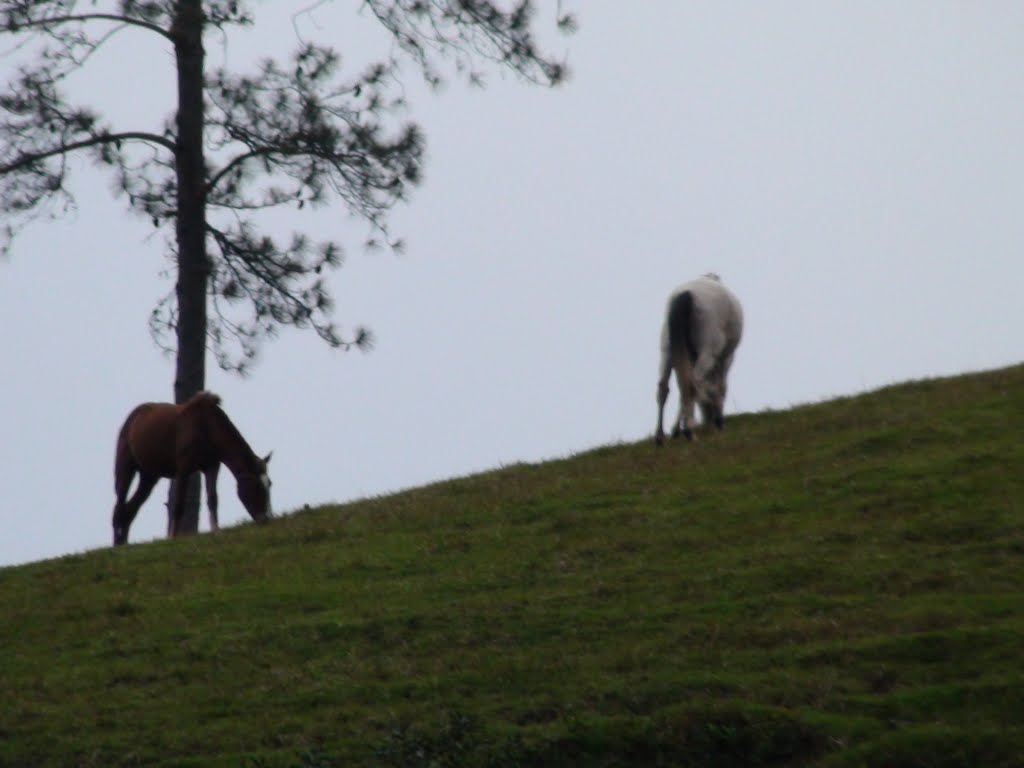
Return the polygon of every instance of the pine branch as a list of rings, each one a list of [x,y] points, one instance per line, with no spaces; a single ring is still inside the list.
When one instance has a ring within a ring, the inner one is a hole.
[[[17,68],[0,97],[0,254],[24,224],[46,213],[60,214],[75,202],[67,183],[71,154],[90,149],[92,163],[112,169],[131,210],[147,217],[167,234],[168,275],[178,274],[177,287],[158,304],[150,319],[151,333],[162,348],[173,334],[180,364],[175,385],[202,368],[203,355],[212,351],[223,368],[245,372],[264,342],[284,326],[312,329],[332,347],[369,346],[369,332],[359,329],[353,338],[343,338],[331,322],[333,303],[323,271],[340,266],[342,254],[335,242],[315,244],[299,233],[286,242],[256,230],[254,212],[280,205],[338,205],[371,225],[373,237],[400,248],[388,230],[388,215],[421,180],[426,146],[419,126],[406,121],[397,54],[354,75],[341,75],[341,55],[330,47],[303,41],[289,62],[266,61],[250,76],[203,69],[204,34],[253,21],[245,0],[91,0],[95,12],[75,13],[79,0],[0,0],[0,34],[19,35],[16,49],[34,60]],[[556,84],[566,75],[563,65],[541,51],[534,38],[532,0],[360,0],[394,38],[391,54],[405,52],[432,83],[440,82],[438,64],[451,63],[472,82],[480,80],[474,62],[492,61],[533,83]],[[175,44],[175,62],[180,66],[178,111],[161,132],[112,130],[92,107],[76,107],[62,91],[69,75],[80,70],[106,41],[128,26],[154,32]],[[558,2],[558,26],[571,32],[571,19]],[[179,140],[184,115],[189,131]]]
[[[169,31],[156,24],[141,19],[115,14],[93,13],[91,14],[78,14],[20,21],[8,17],[0,32],[15,34],[36,28],[41,28],[48,32],[48,27],[72,23],[83,23],[91,21],[106,21],[125,25],[138,27],[158,34],[174,43],[174,37]]]
[[[278,148],[268,146],[259,148],[245,153],[240,154],[233,158],[224,166],[218,171],[212,174],[207,184],[208,193],[215,189],[220,181],[234,171],[236,171],[247,162],[262,157],[267,158],[277,154],[285,154]]]
[[[156,134],[141,132],[125,132],[114,134],[106,134],[75,142],[60,145],[44,151],[24,154],[12,161],[0,166],[0,175],[23,169],[45,159],[63,155],[82,149],[111,144],[118,145],[123,142],[130,141],[137,141],[164,146],[172,152],[176,152],[176,145],[166,137]]]

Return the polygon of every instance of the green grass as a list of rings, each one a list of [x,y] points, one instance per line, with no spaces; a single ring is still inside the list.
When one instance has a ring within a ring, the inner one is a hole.
[[[0,766],[248,766],[252,768],[325,768],[337,766],[936,766],[1020,766],[1024,760],[1024,366],[982,374],[914,383],[794,410],[735,417],[724,432],[657,450],[649,442],[607,447],[543,465],[518,465],[385,498],[297,513],[267,526],[243,526],[211,536],[139,545],[0,570]]]

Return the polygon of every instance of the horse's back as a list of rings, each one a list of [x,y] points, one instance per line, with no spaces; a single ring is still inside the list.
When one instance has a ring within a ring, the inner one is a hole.
[[[715,277],[702,277],[679,286],[670,297],[667,318],[667,330],[674,348],[685,351],[693,358],[710,346],[712,354],[730,353],[739,343],[743,330],[743,311],[738,298]]]
[[[220,397],[208,392],[201,392],[184,403],[149,402],[137,406],[127,417],[119,435],[117,452],[118,462],[130,461],[134,466],[148,473],[168,478],[175,477],[183,460],[193,470],[205,469],[219,460],[211,451],[209,436],[209,425],[212,419],[223,413],[219,410]]]
[[[139,469],[163,477],[173,477],[175,473],[175,459],[177,440],[179,407],[173,404],[152,402],[139,405],[127,417],[118,439],[118,457],[129,457]]]

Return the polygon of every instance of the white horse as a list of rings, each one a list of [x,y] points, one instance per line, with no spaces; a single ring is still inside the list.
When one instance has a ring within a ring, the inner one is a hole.
[[[732,364],[734,353],[741,339],[743,327],[742,307],[735,295],[724,286],[716,274],[709,274],[680,286],[670,296],[661,337],[661,360],[657,390],[658,418],[655,440],[659,446],[664,441],[663,413],[669,390],[669,375],[674,369],[680,394],[680,410],[672,428],[672,437],[684,436],[693,439],[694,403],[699,404],[703,423],[723,427],[723,410],[727,387],[727,375]]]

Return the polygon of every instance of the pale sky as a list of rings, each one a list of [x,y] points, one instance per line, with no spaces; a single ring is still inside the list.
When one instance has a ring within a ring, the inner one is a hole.
[[[258,453],[273,450],[274,508],[279,511],[381,494],[513,463],[565,456],[605,444],[652,437],[659,333],[666,297],[676,285],[707,271],[717,271],[745,305],[746,331],[732,372],[726,413],[779,409],[911,379],[993,368],[1024,360],[1024,5],[1017,2],[691,2],[571,2],[581,27],[570,39],[550,35],[550,48],[568,59],[572,80],[554,91],[528,86],[491,68],[485,91],[453,81],[435,95],[407,69],[407,95],[429,141],[425,182],[392,218],[393,230],[408,241],[406,256],[361,250],[367,227],[341,210],[283,212],[260,221],[265,227],[339,238],[349,246],[347,264],[331,278],[341,326],[371,326],[379,342],[370,354],[332,351],[310,333],[287,331],[268,344],[249,379],[226,375],[209,362],[207,385]],[[0,566],[109,546],[115,436],[125,416],[138,402],[171,399],[173,366],[148,336],[147,318],[156,300],[171,288],[160,241],[109,194],[113,181],[82,161],[76,169],[77,214],[26,229],[0,271],[0,352],[6,362],[0,409]],[[120,129],[159,129],[174,101],[172,56],[162,43],[136,32],[123,34],[74,86]],[[386,54],[386,43],[356,11],[356,0],[336,0],[297,22],[303,36],[334,42],[352,68]],[[257,26],[208,43],[211,63],[247,64],[256,52],[286,54],[296,43],[290,15],[307,4],[256,2]],[[166,488],[161,482],[131,529],[132,543],[164,536]],[[247,520],[227,471],[220,478],[221,524]],[[554,1],[540,3],[539,22],[553,26]]]

